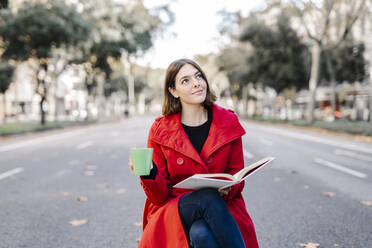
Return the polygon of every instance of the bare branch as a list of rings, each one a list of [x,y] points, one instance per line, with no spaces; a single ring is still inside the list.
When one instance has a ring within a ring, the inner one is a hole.
[[[297,14],[298,18],[299,17],[302,24],[305,29],[307,34],[309,38],[317,42],[318,43],[322,42],[321,41],[311,34],[311,33],[304,19],[303,14],[300,9],[297,5],[295,1],[296,0],[292,0],[290,1],[294,9]]]
[[[364,12],[362,11],[365,6],[366,0],[362,0],[361,4],[360,5],[354,13],[354,9],[356,8],[352,8],[352,9],[347,15],[346,23],[345,24],[345,28],[341,35],[339,39],[336,43],[334,47],[336,47],[345,40],[347,36],[350,32],[357,19],[360,17],[360,13]]]
[[[326,36],[329,29],[330,21],[330,14],[332,11],[335,3],[334,0],[330,0],[330,1],[325,0],[324,4],[325,4],[324,24],[323,31],[322,36],[321,34],[320,40],[323,40],[325,36]]]

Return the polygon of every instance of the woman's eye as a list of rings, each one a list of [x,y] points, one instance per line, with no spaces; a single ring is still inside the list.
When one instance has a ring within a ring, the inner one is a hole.
[[[188,83],[190,81],[188,79],[184,79],[184,81],[183,79],[181,83],[184,84]]]
[[[196,76],[199,80],[200,78],[201,80],[202,76],[201,74],[197,74]]]

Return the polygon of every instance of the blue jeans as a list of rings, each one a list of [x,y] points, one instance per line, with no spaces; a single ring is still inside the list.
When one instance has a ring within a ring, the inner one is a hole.
[[[215,189],[206,188],[191,192],[182,196],[179,202],[179,211],[183,226],[190,245],[191,247],[198,248],[205,247],[212,248],[216,247],[229,248],[242,248],[246,247],[238,226],[228,209],[223,199]]]

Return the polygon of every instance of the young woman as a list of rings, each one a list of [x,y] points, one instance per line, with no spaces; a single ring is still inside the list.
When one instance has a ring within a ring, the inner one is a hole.
[[[139,246],[152,248],[177,247],[198,247],[254,248],[258,247],[254,226],[248,213],[241,193],[244,186],[244,182],[220,191],[208,188],[195,191],[171,187],[175,184],[196,173],[219,173],[224,172],[233,174],[244,167],[244,163],[241,137],[245,132],[233,111],[227,110],[214,103],[216,97],[211,91],[205,74],[197,63],[188,59],[180,59],[171,63],[167,69],[164,88],[163,116],[156,119],[150,130],[148,138],[148,147],[153,147],[153,165],[150,175],[140,177],[141,184],[147,197],[145,204],[143,218],[143,233]]]

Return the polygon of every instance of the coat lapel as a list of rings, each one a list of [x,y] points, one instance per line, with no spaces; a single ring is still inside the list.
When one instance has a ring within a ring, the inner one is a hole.
[[[181,123],[181,113],[177,113],[163,118],[151,140],[159,144],[170,148],[190,158],[206,167],[205,160],[217,150],[228,143],[242,136],[245,132],[235,115],[213,103],[212,110],[213,118],[208,136],[200,154],[196,151],[184,130]]]
[[[200,155],[203,161],[204,161],[216,151],[223,146],[245,134],[245,131],[234,114],[229,111],[222,108],[215,104],[212,107],[213,118],[208,137],[202,149]]]
[[[188,157],[205,166],[205,164],[193,146],[191,142],[187,136],[182,126],[181,121],[181,113],[178,113],[165,117],[162,122],[159,126],[155,136],[153,137],[153,141],[162,145],[170,148]]]

